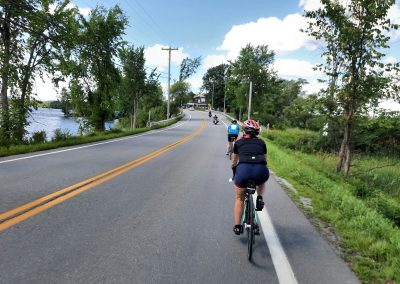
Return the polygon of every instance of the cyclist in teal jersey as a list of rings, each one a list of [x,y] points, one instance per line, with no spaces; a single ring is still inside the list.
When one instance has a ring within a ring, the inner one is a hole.
[[[232,139],[234,139],[236,140],[239,134],[240,129],[239,125],[238,125],[236,120],[233,120],[231,124],[228,127],[228,142],[226,148],[227,150],[226,155],[229,155],[229,152],[232,146]]]

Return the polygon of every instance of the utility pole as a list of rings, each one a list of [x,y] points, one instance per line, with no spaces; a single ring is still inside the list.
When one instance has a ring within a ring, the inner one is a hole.
[[[162,48],[162,50],[168,50],[169,54],[168,74],[168,91],[167,108],[167,119],[171,118],[170,117],[170,76],[171,78],[170,74],[171,58],[171,51],[176,50],[178,50],[178,48],[174,48],[168,47],[170,48]]]
[[[250,119],[251,107],[252,91],[252,81],[250,81],[249,95],[249,99],[248,112],[248,119]]]
[[[213,88],[212,95],[212,109],[214,109],[214,81],[212,81]]]

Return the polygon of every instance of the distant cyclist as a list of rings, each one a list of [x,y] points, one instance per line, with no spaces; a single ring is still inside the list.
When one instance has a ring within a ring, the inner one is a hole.
[[[233,151],[232,168],[234,171],[234,187],[236,192],[236,196],[234,210],[234,217],[235,225],[233,229],[234,233],[238,235],[243,231],[243,225],[240,223],[243,210],[243,204],[245,196],[245,188],[248,180],[250,179],[254,181],[257,187],[256,211],[261,211],[264,206],[263,198],[262,196],[265,189],[265,183],[269,178],[269,171],[267,167],[267,150],[265,142],[257,137],[260,130],[259,124],[253,120],[246,120],[242,126],[244,133],[243,137],[237,140],[235,143]]]
[[[215,114],[213,118],[213,123],[216,125],[219,121],[218,116]]]
[[[232,146],[232,141],[237,139],[237,138],[239,134],[240,129],[239,125],[238,125],[236,120],[233,120],[229,126],[228,127],[228,142],[226,148],[227,150],[226,155],[229,155],[229,152]]]

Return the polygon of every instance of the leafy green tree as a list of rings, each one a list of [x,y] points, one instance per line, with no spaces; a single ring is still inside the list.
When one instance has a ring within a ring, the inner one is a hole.
[[[1,75],[2,85],[1,95],[2,99],[1,132],[4,132],[5,136],[15,142],[22,142],[25,132],[25,128],[28,123],[26,118],[31,110],[37,103],[33,90],[34,79],[37,75],[42,78],[44,73],[54,74],[57,69],[57,65],[64,56],[63,55],[70,50],[77,26],[76,18],[77,10],[66,7],[69,1],[61,0],[48,0],[26,1],[18,0],[16,1],[2,1],[1,4],[3,17],[0,18],[0,28],[2,36],[0,56],[2,69]]]
[[[189,95],[190,85],[188,82],[182,81],[177,81],[171,85],[170,90],[171,99],[173,103],[176,107],[179,107],[188,102],[190,99]]]
[[[60,107],[65,115],[70,115],[71,113],[72,107],[72,103],[71,92],[67,92],[69,91],[65,87],[63,88],[62,89],[60,95]]]
[[[309,25],[306,32],[310,35],[327,43],[326,50],[322,56],[326,61],[325,65],[320,67],[330,79],[330,89],[327,93],[331,96],[331,101],[336,101],[342,117],[343,137],[339,153],[339,160],[337,166],[337,172],[344,170],[345,175],[349,174],[351,162],[351,134],[358,116],[366,112],[369,105],[377,105],[380,99],[399,93],[390,91],[393,86],[390,71],[397,70],[397,66],[383,63],[384,49],[388,47],[389,36],[386,31],[399,28],[391,23],[387,16],[389,8],[395,4],[394,0],[383,1],[363,0],[354,0],[348,1],[346,7],[338,1],[328,0],[321,0],[323,7],[315,11],[309,11],[304,14],[309,20]]]
[[[283,117],[287,126],[313,130],[316,131],[320,131],[323,127],[326,122],[325,116],[321,115],[319,111],[320,109],[320,102],[317,95],[313,94],[314,95],[303,96],[299,96],[295,98],[292,102],[283,109]]]
[[[238,57],[235,61],[231,62],[231,66],[230,70],[231,74],[228,82],[230,90],[233,86],[237,91],[235,92],[236,100],[239,104],[236,106],[240,108],[239,114],[243,110],[248,108],[248,99],[250,81],[252,84],[252,112],[262,112],[265,104],[263,102],[268,99],[268,94],[274,91],[276,83],[276,74],[272,67],[275,55],[273,51],[268,48],[268,46],[264,45],[254,47],[249,44],[242,48]]]
[[[96,131],[104,131],[104,121],[112,116],[112,98],[115,94],[120,81],[120,74],[114,62],[120,48],[123,44],[122,37],[127,23],[127,19],[120,7],[116,6],[108,10],[98,5],[91,13],[88,19],[81,17],[82,26],[73,58],[75,62],[70,69],[75,84],[80,84],[84,97],[80,102],[84,102],[89,106],[85,110],[85,114]],[[88,108],[89,113],[86,112]]]
[[[226,79],[225,75],[229,65],[227,64],[220,64],[220,65],[210,68],[207,71],[203,76],[203,81],[202,88],[206,93],[206,99],[208,103],[214,106],[214,109],[219,108],[223,108],[224,104],[225,87]]]
[[[145,68],[144,47],[134,48],[133,46],[131,47],[123,48],[120,52],[120,56],[123,67],[123,86],[124,86],[121,99],[123,100],[125,110],[129,112],[130,118],[130,128],[136,128],[136,122],[138,109],[139,100],[145,93],[145,88],[146,72]]]
[[[144,53],[144,47],[134,48],[134,45],[120,50],[120,57],[123,68],[122,82],[119,94],[119,106],[125,113],[129,113],[130,119],[130,128],[136,128],[138,124],[140,126],[145,126],[145,122],[146,112],[156,106],[162,105],[162,90],[159,81],[159,75],[155,69],[148,74],[146,71]],[[138,115],[142,113],[138,122]]]

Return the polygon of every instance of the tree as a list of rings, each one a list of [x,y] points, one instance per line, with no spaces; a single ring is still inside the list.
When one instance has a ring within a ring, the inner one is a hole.
[[[235,61],[231,62],[231,67],[230,69],[231,75],[228,81],[228,88],[231,89],[232,87],[236,90],[235,94],[239,109],[240,114],[242,109],[247,109],[248,103],[249,85],[251,81],[253,86],[252,97],[253,112],[263,112],[263,102],[268,99],[268,95],[276,86],[276,74],[272,67],[275,55],[273,51],[268,48],[268,46],[264,45],[254,47],[249,44],[242,48],[238,57]]]
[[[189,102],[190,98],[189,96],[190,84],[184,81],[177,81],[171,86],[170,91],[171,98],[172,100],[174,105],[179,107],[183,105],[185,103]]]
[[[196,72],[201,63],[201,57],[199,57],[191,59],[187,57],[188,58],[183,59],[180,66],[180,72],[179,81],[184,81],[186,80]]]
[[[213,104],[214,108],[223,108],[224,104],[225,86],[225,73],[229,65],[225,64],[220,64],[220,65],[210,68],[207,71],[203,76],[203,80],[202,89],[207,92],[206,96],[206,100],[211,104]]]
[[[2,85],[1,94],[2,108],[0,122],[1,131],[9,142],[22,142],[25,132],[25,127],[28,123],[27,117],[31,109],[36,103],[32,88],[35,75],[43,78],[44,73],[54,74],[57,69],[57,63],[70,48],[76,26],[76,9],[71,9],[66,6],[70,1],[54,0],[47,1],[43,0],[30,1],[19,0],[15,1],[1,1],[1,9],[0,28],[2,37],[0,53],[1,61],[1,79]]]
[[[159,81],[159,75],[155,69],[151,70],[148,75],[146,71],[144,53],[144,47],[135,48],[133,45],[129,47],[125,47],[120,50],[120,57],[123,68],[123,72],[121,88],[119,96],[120,105],[123,111],[129,113],[130,117],[130,124],[131,128],[137,128],[137,118],[140,111],[144,112],[158,105],[162,105],[162,90]],[[142,106],[139,108],[139,103]]]
[[[28,12],[25,10],[26,1],[13,1],[1,0],[0,4],[1,10],[0,26],[1,38],[0,60],[1,88],[1,101],[0,134],[3,139],[0,143],[8,145],[10,142],[11,135],[10,130],[10,108],[8,96],[9,96],[9,91],[15,89],[17,78],[17,65],[22,61],[23,51],[20,42],[23,33],[23,29],[26,24],[26,17],[23,16]]]
[[[73,57],[74,63],[71,68],[68,66],[75,83],[79,84],[84,92],[84,97],[81,101],[86,103],[90,112],[85,114],[96,131],[104,131],[104,123],[106,119],[112,116],[112,97],[116,94],[116,90],[119,84],[120,78],[120,74],[114,62],[120,48],[124,43],[121,38],[128,20],[118,5],[108,10],[98,5],[91,13],[88,20],[81,16],[82,27],[81,28],[77,46]]]
[[[317,39],[323,39],[327,45],[322,57],[325,61],[325,65],[320,67],[330,79],[330,89],[327,93],[336,101],[342,117],[343,137],[339,153],[339,160],[337,166],[338,173],[344,169],[345,176],[349,174],[351,163],[351,135],[355,120],[361,114],[365,113],[369,105],[376,105],[380,99],[391,96],[392,80],[390,71],[398,71],[398,65],[386,64],[382,61],[384,55],[383,50],[388,47],[389,36],[387,31],[398,28],[397,24],[393,25],[387,17],[388,10],[396,2],[392,0],[384,1],[362,0],[352,0],[344,7],[339,1],[327,0],[321,0],[323,7],[315,11],[309,11],[304,14],[310,20],[306,32]]]
[[[145,68],[144,47],[135,48],[132,46],[125,48],[121,49],[120,54],[121,61],[123,66],[123,86],[122,99],[124,102],[124,107],[128,112],[130,116],[130,128],[136,128],[136,121],[138,109],[139,100],[145,93],[145,88],[146,72]]]

